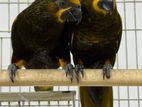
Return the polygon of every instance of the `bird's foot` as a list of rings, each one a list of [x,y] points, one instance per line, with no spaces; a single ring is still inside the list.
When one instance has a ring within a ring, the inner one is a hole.
[[[80,76],[84,77],[84,66],[82,64],[78,64],[76,65],[75,66],[75,71],[77,82],[79,83]]]
[[[14,82],[14,78],[17,70],[18,68],[15,63],[13,63],[9,65],[8,68],[8,74],[11,81]]]
[[[110,77],[110,71],[111,73],[112,65],[110,64],[105,64],[103,67],[103,79],[109,79]]]
[[[71,81],[72,83],[73,79],[73,69],[74,69],[72,64],[68,63],[70,64],[66,64],[64,67],[64,68],[67,78],[68,76]]]

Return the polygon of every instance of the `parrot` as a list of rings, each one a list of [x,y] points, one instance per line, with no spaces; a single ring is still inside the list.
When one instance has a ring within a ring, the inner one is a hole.
[[[11,63],[8,67],[8,69],[9,79],[14,83],[15,76],[18,69],[22,69],[20,68],[24,67],[27,69],[44,69],[49,68],[55,69],[61,66],[62,67],[64,68],[66,73],[71,75],[72,77],[72,64],[70,64],[70,44],[68,43],[69,39],[72,34],[73,27],[77,24],[81,22],[82,16],[80,1],[78,0],[35,0],[31,5],[18,14],[12,25],[11,34],[11,40],[13,52],[12,54]],[[52,87],[46,88],[46,87],[42,90],[48,90],[52,89]],[[40,87],[35,87],[35,90],[40,90]]]
[[[121,41],[122,31],[122,22],[121,17],[117,9],[117,7],[116,0],[81,0],[82,18],[81,23],[80,23],[76,26],[72,36],[71,39],[71,51],[73,56],[73,60],[75,64],[75,68],[76,78],[79,83],[80,78],[83,78],[85,73],[84,68],[89,69],[102,69],[102,79],[109,79],[111,76],[111,71],[114,65],[117,52],[118,52]],[[113,91],[112,86],[80,86],[80,99],[82,107],[113,107]]]

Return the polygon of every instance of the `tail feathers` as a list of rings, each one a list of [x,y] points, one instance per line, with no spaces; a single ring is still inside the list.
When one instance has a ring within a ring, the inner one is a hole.
[[[96,107],[95,103],[94,102],[91,98],[89,94],[88,87],[80,87],[80,97],[81,103],[81,107]]]
[[[113,100],[112,87],[80,87],[80,96],[82,107],[113,107]]]
[[[53,91],[53,86],[36,86],[34,87],[35,91]]]

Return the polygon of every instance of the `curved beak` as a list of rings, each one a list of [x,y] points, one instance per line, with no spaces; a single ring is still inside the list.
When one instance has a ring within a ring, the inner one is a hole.
[[[77,23],[75,22],[80,23],[81,22],[82,16],[81,5],[79,0],[63,0],[65,1],[61,0],[58,0],[55,2],[57,6],[59,9],[56,13],[56,15],[58,19],[58,21],[62,23],[65,22],[74,22]]]
[[[71,6],[73,7],[69,7],[64,9],[60,9],[57,13],[56,15],[58,16],[58,20],[61,22],[71,22],[80,23],[82,18],[82,16],[81,7],[79,6]]]
[[[74,6],[76,7],[72,7],[70,10],[70,11],[72,15],[73,18],[74,16],[74,21],[78,23],[77,24],[81,22],[82,16],[81,6]]]
[[[61,14],[61,19],[64,21],[69,22],[73,22],[80,23],[82,18],[82,15],[81,6],[74,6],[69,9],[63,12],[62,16]]]

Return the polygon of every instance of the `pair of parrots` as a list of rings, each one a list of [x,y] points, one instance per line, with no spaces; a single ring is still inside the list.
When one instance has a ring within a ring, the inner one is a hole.
[[[116,4],[116,0],[35,0],[32,4],[18,15],[13,24],[11,37],[13,50],[12,59],[11,63],[8,68],[9,77],[14,83],[14,77],[17,69],[21,68],[23,66],[28,69],[55,69],[61,66],[65,69],[65,72],[68,76],[72,80],[74,70],[79,83],[80,75],[84,75],[84,68],[102,69],[103,73],[103,78],[110,78],[110,72],[113,67],[115,61],[115,57],[117,52],[119,48],[121,38],[122,28],[122,24],[120,16],[117,10]],[[113,107],[113,98],[112,87],[80,87],[80,98],[82,107]],[[52,87],[35,87],[36,91],[52,90]],[[74,68],[70,62],[70,50],[73,55],[73,60],[75,64]]]

